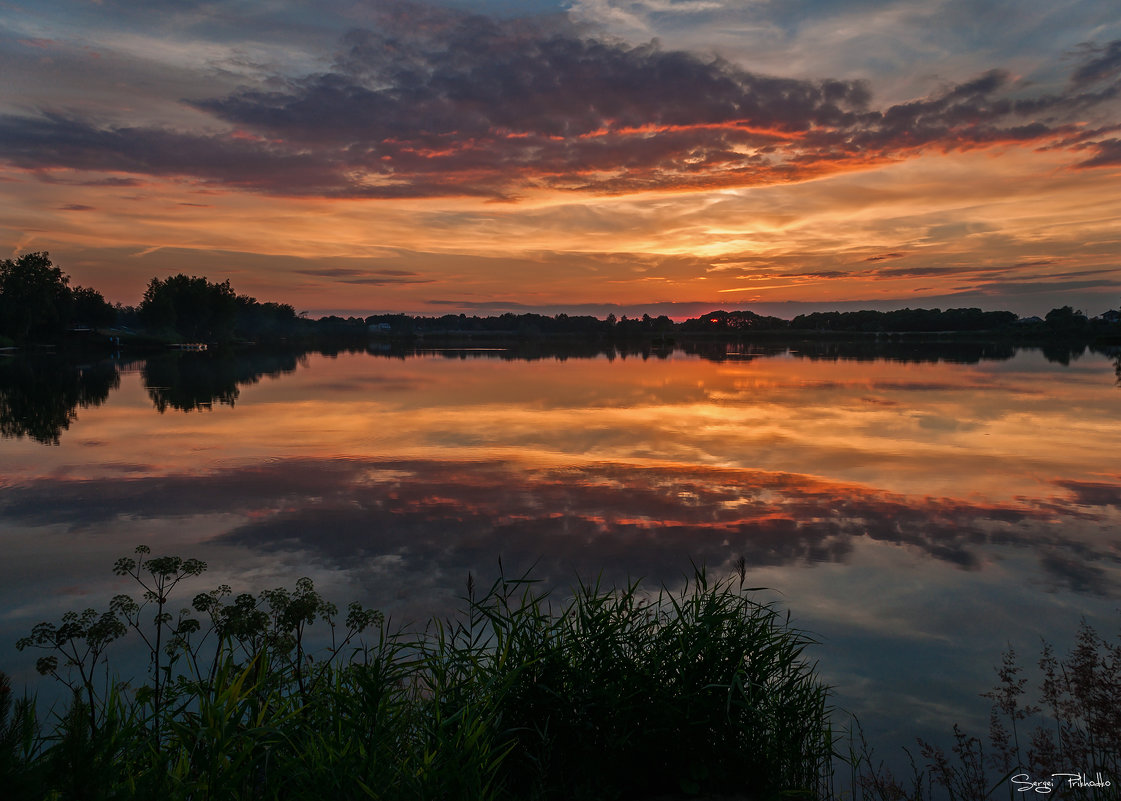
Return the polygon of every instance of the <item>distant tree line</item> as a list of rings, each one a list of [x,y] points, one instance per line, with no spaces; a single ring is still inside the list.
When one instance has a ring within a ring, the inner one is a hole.
[[[576,339],[668,341],[675,335],[740,335],[758,332],[865,334],[876,333],[1002,333],[1044,338],[1121,337],[1121,312],[1113,311],[1092,319],[1068,306],[1053,309],[1043,318],[1022,319],[1007,311],[987,312],[977,308],[834,311],[799,315],[790,320],[743,311],[715,311],[676,324],[667,316],[616,317],[613,313],[604,319],[583,315],[506,314],[484,317],[449,314],[434,318],[385,313],[364,318],[331,316],[312,321],[296,314],[292,306],[237,294],[228,280],[218,283],[183,274],[151,279],[138,306],[111,306],[97,290],[70,285],[70,278],[52,263],[47,252],[34,252],[0,262],[0,344],[59,340],[68,331],[115,328],[120,335],[126,328],[157,341],[209,342],[301,340],[350,340],[371,334],[403,339],[422,337],[533,339],[544,337]]]
[[[865,311],[816,313],[798,316],[791,321],[791,328],[812,330],[866,331],[924,332],[956,331],[986,331],[1004,329],[1016,324],[1019,318],[1015,313],[1004,311],[985,312],[978,308],[930,309],[907,309],[886,312]]]
[[[1009,328],[1019,323],[1018,315],[1008,311],[985,312],[978,308],[930,309],[907,309],[888,311],[865,310],[844,312],[839,311],[819,312],[799,315],[790,320],[769,316],[761,316],[749,311],[716,311],[681,323],[682,331],[705,332],[792,331],[879,333],[877,332],[966,332],[997,331]]]
[[[715,311],[677,323],[666,316],[628,318],[557,315],[552,317],[531,313],[480,317],[461,314],[436,317],[415,317],[402,314],[371,315],[364,321],[372,332],[398,336],[458,336],[515,335],[522,337],[569,335],[597,335],[620,339],[631,337],[661,338],[677,334],[739,335],[757,332],[824,333],[1018,333],[1043,336],[1121,333],[1121,312],[1110,312],[1095,320],[1067,306],[1051,310],[1044,319],[1023,319],[1008,311],[987,312],[977,308],[839,311],[821,312],[799,315],[791,320],[744,311]]]
[[[373,315],[365,318],[365,324],[375,331],[382,330],[404,335],[440,334],[445,335],[517,335],[522,337],[580,335],[599,335],[619,337],[634,335],[669,334],[677,330],[677,325],[667,316],[652,317],[644,314],[641,318],[616,317],[613,313],[603,320],[589,315],[570,315],[562,313],[551,317],[535,313],[507,314],[484,317],[450,314],[437,317],[413,317],[402,314]]]

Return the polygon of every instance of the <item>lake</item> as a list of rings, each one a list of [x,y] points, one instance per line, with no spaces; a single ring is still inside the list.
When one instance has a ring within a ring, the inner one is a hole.
[[[696,563],[725,576],[742,555],[748,579],[821,641],[811,652],[841,708],[858,715],[879,751],[895,752],[919,736],[947,742],[954,721],[982,737],[988,730],[988,701],[981,699],[1008,644],[1030,665],[1044,637],[1066,653],[1083,618],[1107,635],[1117,632],[1121,560],[1121,391],[1116,358],[1102,353],[959,344],[903,345],[706,346],[695,352],[521,352],[484,349],[410,353],[187,353],[145,360],[0,360],[0,670],[35,686],[34,654],[15,652],[14,642],[35,624],[73,608],[104,607],[112,594],[131,589],[110,572],[114,560],[144,542],[156,553],[199,557],[211,568],[182,593],[180,602],[219,583],[254,591],[310,576],[329,599],[375,604],[398,622],[415,624],[454,611],[472,573],[478,586],[525,570],[559,593],[579,576],[677,585]]]

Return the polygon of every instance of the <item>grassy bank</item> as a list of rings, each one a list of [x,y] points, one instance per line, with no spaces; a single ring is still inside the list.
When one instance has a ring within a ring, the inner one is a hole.
[[[828,694],[802,653],[810,641],[771,606],[757,603],[734,579],[714,581],[699,570],[682,590],[645,594],[637,583],[620,589],[582,584],[571,598],[554,604],[525,579],[501,579],[484,593],[470,587],[463,614],[416,635],[388,630],[379,614],[353,604],[343,615],[304,579],[293,589],[234,597],[227,586],[195,596],[189,612],[177,614],[176,586],[206,569],[201,561],[151,557],[143,550],[117,563],[117,572],[138,581],[143,597],[117,596],[106,612],[70,613],[58,623],[41,623],[19,646],[40,651],[39,670],[69,684],[74,700],[56,719],[41,726],[30,701],[15,701],[5,687],[0,714],[0,779],[12,798],[569,799],[643,798],[666,793],[822,797],[831,759]],[[152,663],[145,682],[112,681],[111,646],[128,633],[146,644]],[[311,654],[307,646],[313,624],[330,643]]]

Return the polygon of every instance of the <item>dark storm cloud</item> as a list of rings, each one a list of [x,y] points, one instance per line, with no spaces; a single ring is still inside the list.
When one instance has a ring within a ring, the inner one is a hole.
[[[1115,138],[1094,143],[1095,155],[1089,159],[1079,162],[1078,167],[1103,167],[1121,164],[1121,139]]]
[[[722,265],[717,263],[709,266],[706,272],[719,272],[722,277],[731,278],[761,279],[766,278],[823,278],[827,279],[849,277],[851,273],[839,270],[782,270],[772,269],[767,266],[752,266],[748,267],[729,265]]]
[[[536,308],[526,304],[512,301],[506,302],[485,301],[479,302],[451,300],[437,299],[426,300],[427,305],[442,306],[451,306],[489,311],[495,308],[508,308],[529,309]]]
[[[221,541],[267,551],[301,551],[333,564],[352,566],[368,559],[392,558],[398,575],[422,577],[447,569],[489,572],[499,556],[509,564],[539,564],[543,575],[556,571],[593,575],[602,568],[611,580],[627,575],[659,576],[670,565],[723,564],[742,554],[751,566],[843,562],[861,538],[912,549],[965,569],[983,569],[985,547],[1010,546],[1038,550],[1041,568],[1063,585],[1091,593],[1108,591],[1090,580],[1100,572],[1093,563],[1117,562],[1117,552],[1083,543],[1064,533],[1071,520],[1106,525],[1118,487],[1056,482],[1066,493],[1046,500],[996,504],[964,499],[910,496],[796,474],[703,467],[649,467],[615,463],[565,468],[530,468],[502,461],[464,462],[404,460],[291,459],[197,475],[119,476],[101,480],[38,479],[0,490],[0,519],[26,525],[99,526],[116,520],[223,514],[246,520],[220,536]]]
[[[610,129],[710,125],[750,120],[754,126],[785,132],[806,131],[810,125],[831,126],[856,123],[869,98],[863,84],[837,81],[812,82],[757,76],[718,59],[705,60],[681,51],[663,51],[652,45],[636,47],[566,35],[513,32],[484,17],[467,17],[425,47],[405,47],[395,34],[353,31],[348,38],[349,51],[340,71],[317,76],[277,93],[249,92],[201,104],[228,120],[316,144],[346,144],[397,138],[407,145],[442,146],[450,134],[461,140],[492,136],[496,130],[530,135],[532,148],[545,146],[554,136],[568,140]],[[763,141],[782,141],[764,134]],[[408,146],[391,154],[410,152]]]
[[[866,85],[860,81],[791,79],[753,73],[723,59],[590,37],[560,16],[541,21],[507,20],[407,3],[377,3],[372,7],[373,26],[346,34],[330,71],[294,79],[275,76],[267,90],[259,86],[192,103],[232,128],[228,134],[201,134],[147,127],[109,127],[92,120],[53,112],[0,118],[0,158],[27,169],[69,168],[192,178],[268,193],[360,197],[468,195],[505,199],[534,188],[617,193],[651,189],[739,186],[787,182],[902,158],[931,148],[946,151],[1010,144],[1075,147],[1097,153],[1078,166],[1101,166],[1117,162],[1116,140],[1096,140],[1067,119],[1118,97],[1117,43],[1087,48],[1065,94],[1028,94],[1004,72],[996,69],[927,97],[877,110]]]
[[[1051,266],[1056,264],[1056,260],[1034,260],[1015,263],[1007,266],[990,267],[970,270],[959,265],[947,266],[927,266],[884,268],[876,268],[870,272],[876,276],[894,277],[919,277],[945,275],[955,275],[980,280],[1007,279],[1012,272]],[[1113,268],[1054,272],[1041,276],[1034,282],[1052,284],[1062,279],[1084,279],[1090,276],[1114,275],[1117,271]],[[1094,286],[1097,284],[1084,282],[1078,286]],[[1073,284],[1063,284],[1074,288],[1078,288]]]
[[[1121,40],[1114,40],[1103,46],[1093,43],[1085,45],[1081,51],[1085,61],[1071,74],[1071,82],[1079,87],[1114,78],[1121,74]]]
[[[133,178],[128,178],[116,176],[94,179],[82,179],[78,180],[56,175],[44,174],[39,177],[45,183],[75,186],[94,187],[127,188],[141,186],[143,181]]]
[[[924,277],[951,274],[959,275],[963,272],[961,267],[953,266],[916,266],[914,267],[878,268],[872,271],[874,275],[886,277],[904,278],[909,277]]]
[[[323,268],[321,269],[303,269],[293,271],[298,274],[319,278],[326,278],[341,283],[360,285],[379,286],[399,284],[417,284],[432,283],[431,279],[423,278],[414,272],[394,269],[376,270],[365,270],[349,268]]]
[[[812,271],[790,272],[779,273],[777,277],[790,278],[821,278],[828,279],[848,277],[852,274],[844,271],[832,270],[824,270],[820,271]]]
[[[390,183],[435,181],[443,186],[501,194],[531,185],[616,191],[673,183],[695,184],[710,181],[714,172],[767,173],[769,153],[813,127],[857,124],[863,113],[868,93],[860,83],[798,81],[753,75],[720,60],[703,60],[685,52],[664,52],[653,46],[635,47],[532,30],[514,30],[482,17],[463,17],[429,41],[407,41],[394,34],[355,31],[347,39],[348,49],[336,72],[314,76],[275,92],[249,91],[199,104],[231,124],[312,149],[336,152],[353,168],[367,171]]]
[[[867,262],[874,262],[886,260],[891,260],[905,257],[907,254],[904,252],[890,252],[888,253],[878,254],[870,256],[863,260]]]
[[[1110,506],[1121,510],[1121,485],[1098,482],[1089,482],[1068,480],[1054,482],[1059,486],[1069,490],[1073,496],[1074,502],[1080,505],[1101,507]]]
[[[48,114],[37,118],[0,114],[0,155],[11,164],[29,169],[67,168],[98,171],[118,171],[159,176],[187,175],[211,182],[252,189],[266,189],[281,173],[292,187],[313,186],[325,191],[342,185],[327,158],[298,152],[288,152],[260,142],[231,136],[201,136],[154,128],[123,128],[103,129],[88,120],[56,114]]]
[[[996,280],[984,282],[977,285],[964,288],[963,291],[1009,295],[1018,295],[1046,293],[1058,294],[1087,289],[1105,289],[1114,290],[1121,289],[1121,279],[1107,279],[1076,281],[1044,279],[1036,281],[1021,281],[1017,282]]]
[[[1040,562],[1046,574],[1056,586],[1072,590],[1078,593],[1106,596],[1111,594],[1111,579],[1102,568],[1079,558],[1064,554],[1049,551],[1041,555]]]

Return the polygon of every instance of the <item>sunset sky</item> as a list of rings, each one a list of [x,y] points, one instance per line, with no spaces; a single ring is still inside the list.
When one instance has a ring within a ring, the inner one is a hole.
[[[374,0],[0,0],[0,257],[45,249],[76,283],[99,288],[112,302],[137,303],[149,278],[181,272],[232,282],[235,290],[318,314],[544,312],[695,315],[714,308],[746,308],[787,317],[812,309],[978,306],[1035,315],[1067,303],[1094,315],[1121,305],[1121,18],[1115,2],[1043,0],[462,0],[428,4]]]

